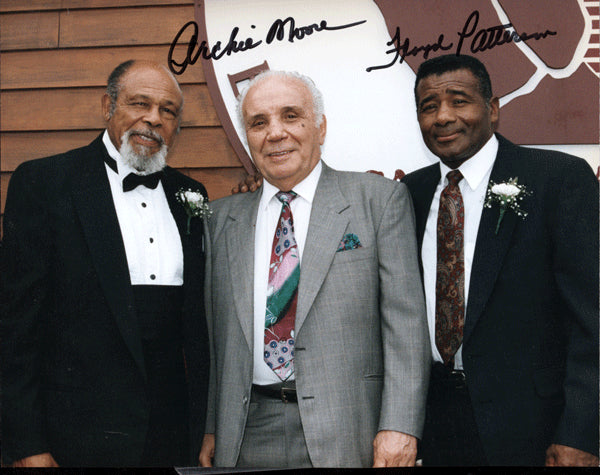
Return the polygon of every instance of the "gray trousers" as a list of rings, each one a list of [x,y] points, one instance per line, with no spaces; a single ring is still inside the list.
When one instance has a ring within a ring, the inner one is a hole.
[[[305,440],[297,403],[290,402],[286,403],[280,400],[267,397],[257,394],[253,390],[249,410],[248,417],[238,460],[236,467],[257,468],[297,468],[312,467]]]

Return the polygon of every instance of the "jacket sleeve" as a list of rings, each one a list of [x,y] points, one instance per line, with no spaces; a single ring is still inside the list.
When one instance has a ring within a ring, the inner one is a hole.
[[[553,271],[563,305],[565,331],[567,336],[566,371],[564,386],[565,407],[554,438],[554,443],[577,448],[598,455],[599,362],[598,293],[599,289],[598,272],[598,228],[599,208],[598,181],[588,165],[582,159],[569,163],[560,189],[555,191],[558,195],[552,233],[553,239]]]
[[[384,366],[384,384],[379,425],[379,430],[393,430],[420,437],[424,421],[425,403],[429,378],[431,352],[427,326],[424,298],[418,261],[414,213],[411,199],[406,186],[400,183],[394,190],[385,206],[377,232],[377,244],[379,264],[380,304]]]
[[[209,381],[206,419],[205,434],[215,434],[216,416],[216,370],[215,355],[213,337],[213,329],[212,288],[212,239],[214,228],[208,225],[206,227],[207,233],[207,237],[205,241],[205,283],[204,287],[205,295],[205,310],[209,336],[210,358]],[[214,223],[216,216],[212,216],[208,223]]]
[[[2,458],[4,464],[29,456],[48,451],[44,430],[44,423],[40,397],[40,371],[43,343],[43,324],[52,310],[51,299],[51,226],[48,209],[48,198],[44,192],[44,182],[52,178],[44,175],[35,161],[20,165],[12,176],[8,190],[3,225],[3,236],[0,279],[2,293],[0,318],[2,393]]]

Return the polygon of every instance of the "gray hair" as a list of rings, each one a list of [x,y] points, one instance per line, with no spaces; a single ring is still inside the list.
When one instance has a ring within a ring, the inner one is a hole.
[[[118,65],[110,74],[108,78],[107,83],[106,93],[110,98],[110,104],[109,117],[112,117],[116,108],[116,103],[121,86],[121,79],[130,68],[134,65],[136,61],[132,59],[130,59]]]
[[[300,80],[307,88],[311,95],[316,122],[317,127],[321,125],[324,115],[324,103],[323,96],[311,78],[294,71],[267,70],[260,73],[251,80],[246,88],[239,95],[237,99],[237,112],[239,124],[245,132],[245,126],[243,114],[243,105],[246,97],[249,90],[258,83],[266,79],[273,77],[277,77]]]

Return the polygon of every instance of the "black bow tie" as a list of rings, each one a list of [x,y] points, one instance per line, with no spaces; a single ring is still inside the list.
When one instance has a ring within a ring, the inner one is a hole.
[[[125,192],[130,191],[134,189],[139,185],[143,185],[151,189],[156,189],[161,177],[162,172],[157,172],[147,175],[139,175],[132,173],[128,174],[123,180],[123,191]]]

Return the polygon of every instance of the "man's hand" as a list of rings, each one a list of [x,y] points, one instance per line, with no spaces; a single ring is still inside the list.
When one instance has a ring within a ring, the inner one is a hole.
[[[386,430],[378,432],[373,443],[374,451],[374,462],[373,467],[392,467],[415,466],[417,451],[417,439],[413,436],[399,432]]]
[[[232,188],[231,193],[235,194],[239,192],[244,193],[249,191],[253,192],[257,190],[262,184],[263,178],[259,171],[254,175],[249,175],[241,182],[237,185]]]
[[[50,453],[43,453],[21,459],[13,462],[12,467],[16,468],[29,467],[43,468],[52,467],[59,467],[59,466]]]
[[[598,457],[595,455],[578,449],[562,445],[553,444],[546,450],[546,466],[559,466],[598,467],[600,462]]]
[[[214,456],[215,442],[215,438],[214,434],[205,434],[203,440],[202,445],[199,456],[199,460],[200,466],[205,467],[212,467],[212,460]]]

